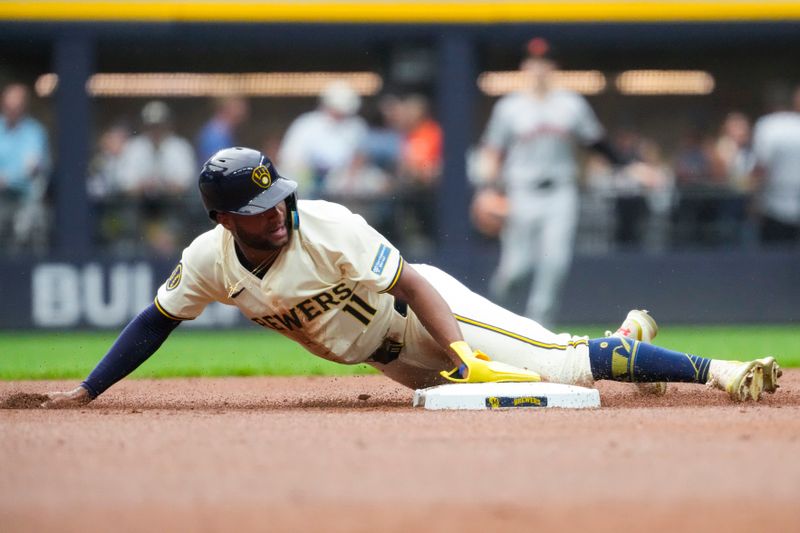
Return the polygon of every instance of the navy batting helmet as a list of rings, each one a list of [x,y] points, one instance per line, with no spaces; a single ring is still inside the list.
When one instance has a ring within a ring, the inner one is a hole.
[[[256,150],[240,147],[234,147],[219,150],[203,165],[199,178],[199,187],[204,205],[211,219],[216,221],[216,212],[226,212],[247,215],[256,215],[272,208],[286,199],[291,226],[296,227],[298,222],[296,191],[298,186],[296,182],[279,175],[268,157]]]

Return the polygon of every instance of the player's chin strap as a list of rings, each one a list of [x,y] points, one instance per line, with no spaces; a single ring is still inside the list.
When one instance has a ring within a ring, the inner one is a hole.
[[[450,381],[458,383],[493,382],[536,382],[541,381],[540,375],[534,372],[496,361],[491,360],[489,356],[480,351],[473,351],[465,341],[458,341],[451,344],[450,348],[459,356],[463,363],[449,372],[443,370],[440,374]]]

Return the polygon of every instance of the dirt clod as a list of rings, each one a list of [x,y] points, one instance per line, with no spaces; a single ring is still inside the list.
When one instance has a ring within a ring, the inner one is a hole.
[[[15,393],[4,399],[0,404],[0,408],[7,409],[33,409],[40,408],[42,403],[49,399],[48,395],[32,393]]]

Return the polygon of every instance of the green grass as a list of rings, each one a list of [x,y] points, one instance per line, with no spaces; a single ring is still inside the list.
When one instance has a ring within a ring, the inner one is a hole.
[[[254,329],[231,331],[178,331],[172,334],[159,351],[133,373],[133,377],[154,378],[182,376],[191,377],[199,376],[306,375],[351,375],[374,372],[368,365],[341,365],[313,356],[292,341],[277,334]],[[116,332],[80,332],[32,333],[0,333],[0,380],[83,378],[90,372],[116,338]]]
[[[134,377],[156,378],[182,376],[319,375],[347,375],[373,373],[367,365],[340,365],[316,358],[291,341],[273,333],[254,329],[230,331],[176,331],[163,347],[134,373]],[[116,332],[74,332],[48,333],[29,332],[25,333],[0,333],[0,380],[40,379],[81,379],[89,373],[115,339]],[[776,355],[783,367],[800,367],[800,326],[764,326],[664,327],[656,340],[659,345],[704,356],[735,359],[743,359],[766,355]],[[594,337],[602,336],[602,329],[595,327],[568,327],[569,331]]]
[[[654,344],[674,350],[712,358],[742,360],[771,355],[775,356],[783,367],[800,367],[800,325],[742,325],[720,326],[676,326],[664,325],[660,330]],[[602,335],[602,328],[578,328],[566,328],[576,333],[597,337]]]

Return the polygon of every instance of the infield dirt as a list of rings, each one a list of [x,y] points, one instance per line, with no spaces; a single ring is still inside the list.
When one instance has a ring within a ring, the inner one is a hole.
[[[0,409],[0,531],[34,531],[446,531],[450,532],[563,530],[586,531],[799,531],[800,523],[800,370],[785,371],[781,389],[758,404],[731,404],[723,393],[699,386],[673,385],[665,398],[644,397],[626,384],[599,382],[603,407],[595,411],[513,410],[498,412],[434,412],[411,408],[412,392],[380,376],[336,378],[251,378],[124,381],[90,406],[74,410]],[[73,382],[0,382],[0,401],[19,393],[38,393],[75,387]]]

